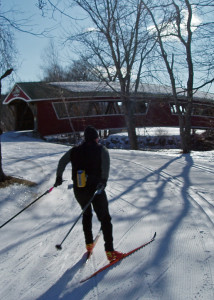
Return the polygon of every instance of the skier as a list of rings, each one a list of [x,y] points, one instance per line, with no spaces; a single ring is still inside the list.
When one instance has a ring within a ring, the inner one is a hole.
[[[87,252],[91,253],[94,247],[92,229],[92,206],[100,222],[105,244],[104,243],[107,259],[111,262],[123,256],[123,253],[114,250],[113,243],[113,230],[108,207],[108,202],[105,190],[109,174],[110,164],[109,152],[103,145],[98,144],[99,138],[97,130],[92,126],[88,126],[84,132],[85,141],[80,145],[72,148],[63,155],[59,161],[56,174],[56,181],[54,185],[56,187],[62,184],[62,176],[66,166],[70,161],[72,165],[72,174],[73,186],[75,197],[82,209],[84,208],[97,190],[100,192],[96,194],[92,203],[83,214],[82,220]]]

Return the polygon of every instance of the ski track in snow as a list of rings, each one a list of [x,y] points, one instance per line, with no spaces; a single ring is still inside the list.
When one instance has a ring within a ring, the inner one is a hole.
[[[104,253],[102,235],[94,250],[94,254],[87,264],[83,266],[84,240],[80,221],[63,245],[63,251],[56,251],[55,246],[65,235],[80,212],[78,205],[69,186],[71,169],[68,165],[63,176],[68,181],[47,195],[27,211],[12,222],[1,229],[2,244],[0,250],[0,295],[3,300],[22,299],[20,300],[91,299],[108,300],[112,298],[121,300],[125,298],[134,300],[149,299],[154,300],[213,299],[214,262],[213,258],[214,248],[213,240],[214,214],[214,188],[212,184],[213,162],[176,154],[172,155],[144,152],[111,150],[111,171],[108,185],[106,189],[109,200],[109,207],[112,217],[115,246],[117,250],[126,252],[148,240],[157,230],[157,237],[153,243],[137,252],[117,265],[82,284],[78,282],[96,270],[107,262]],[[27,136],[24,144],[20,134],[18,143],[3,143],[3,150],[7,148],[7,154],[3,156],[4,170],[7,166],[8,175],[20,176],[38,183],[37,188],[24,188],[24,200],[22,187],[14,186],[4,192],[4,199],[0,199],[0,215],[2,223],[30,202],[53,184],[58,160],[69,147],[37,141],[38,147]],[[99,230],[99,223],[94,215],[93,222],[94,234]],[[15,132],[12,138],[17,137]]]
[[[203,213],[208,221],[209,234],[213,237],[213,229],[214,225],[213,220],[214,220],[213,215],[213,204],[208,201],[205,197],[200,195],[194,187],[188,186],[185,191],[186,197],[191,201],[193,205],[197,205]],[[172,185],[174,191],[176,190],[179,192],[185,184],[185,182],[163,170],[158,170],[158,176],[162,177],[164,180]],[[151,172],[153,175],[156,171],[156,169],[144,166],[145,162],[141,163],[137,162],[133,160],[129,159],[124,159],[118,159],[121,160],[124,167],[121,168],[120,173],[125,172],[125,169],[128,169],[130,164],[136,171],[139,168]],[[206,281],[209,278],[212,287],[213,278],[212,269],[209,263],[207,264]],[[208,173],[214,173],[210,168],[205,168],[197,164],[195,168],[200,169]],[[204,243],[203,236],[201,240],[200,238],[201,245],[205,253],[207,248],[206,241]],[[197,228],[197,224],[194,225],[197,229],[198,233],[203,234],[205,231],[201,231]],[[159,278],[161,278],[165,272],[164,271]],[[180,163],[184,166],[186,164]],[[120,197],[121,201],[123,199]],[[155,282],[158,280],[156,278]],[[192,167],[194,168],[194,164]]]
[[[213,227],[214,227],[214,205],[209,201],[198,191],[193,188],[195,187],[188,187],[188,191],[186,191],[191,198],[191,200],[197,204],[209,220]],[[172,184],[174,188],[178,189],[179,191],[182,187],[184,183],[184,182],[178,178],[175,177],[165,171],[161,170],[159,173],[159,177],[160,176],[164,179]],[[142,164],[144,163],[140,163],[133,161],[132,160],[131,164],[135,165],[152,173],[154,173],[156,170],[153,168],[146,167]],[[197,165],[193,165],[192,168],[200,169],[204,172],[210,173],[214,175],[214,171],[209,168],[204,168],[203,166]],[[131,161],[125,160],[123,158],[123,162],[129,163]],[[180,164],[184,165],[185,164],[180,162]]]

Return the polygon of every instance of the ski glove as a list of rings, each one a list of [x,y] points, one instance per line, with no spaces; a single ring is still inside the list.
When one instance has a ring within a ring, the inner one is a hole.
[[[61,176],[57,176],[54,186],[55,187],[56,187],[62,184],[62,177]]]

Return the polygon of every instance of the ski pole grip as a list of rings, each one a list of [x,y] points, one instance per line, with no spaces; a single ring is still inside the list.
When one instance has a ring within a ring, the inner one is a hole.
[[[48,194],[49,193],[54,189],[54,186],[52,187],[48,190]]]

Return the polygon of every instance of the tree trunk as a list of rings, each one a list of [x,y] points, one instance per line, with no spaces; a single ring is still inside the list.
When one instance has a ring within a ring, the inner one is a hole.
[[[133,106],[133,101],[129,99],[131,98],[129,97],[123,97],[125,98],[123,103],[124,103],[125,114],[125,118],[128,134],[131,150],[138,150],[138,144],[137,137],[135,129],[135,120]]]
[[[0,131],[0,182],[3,182],[5,179],[5,175],[2,168],[2,162],[1,147],[1,128]]]
[[[180,133],[181,143],[181,147],[184,154],[190,153],[191,151],[191,116],[186,112],[185,116],[180,116],[179,119]]]
[[[185,154],[190,153],[191,149],[191,129],[187,128],[183,128],[183,129],[184,130],[180,131],[181,142],[182,152]],[[181,130],[181,128],[179,129]]]

